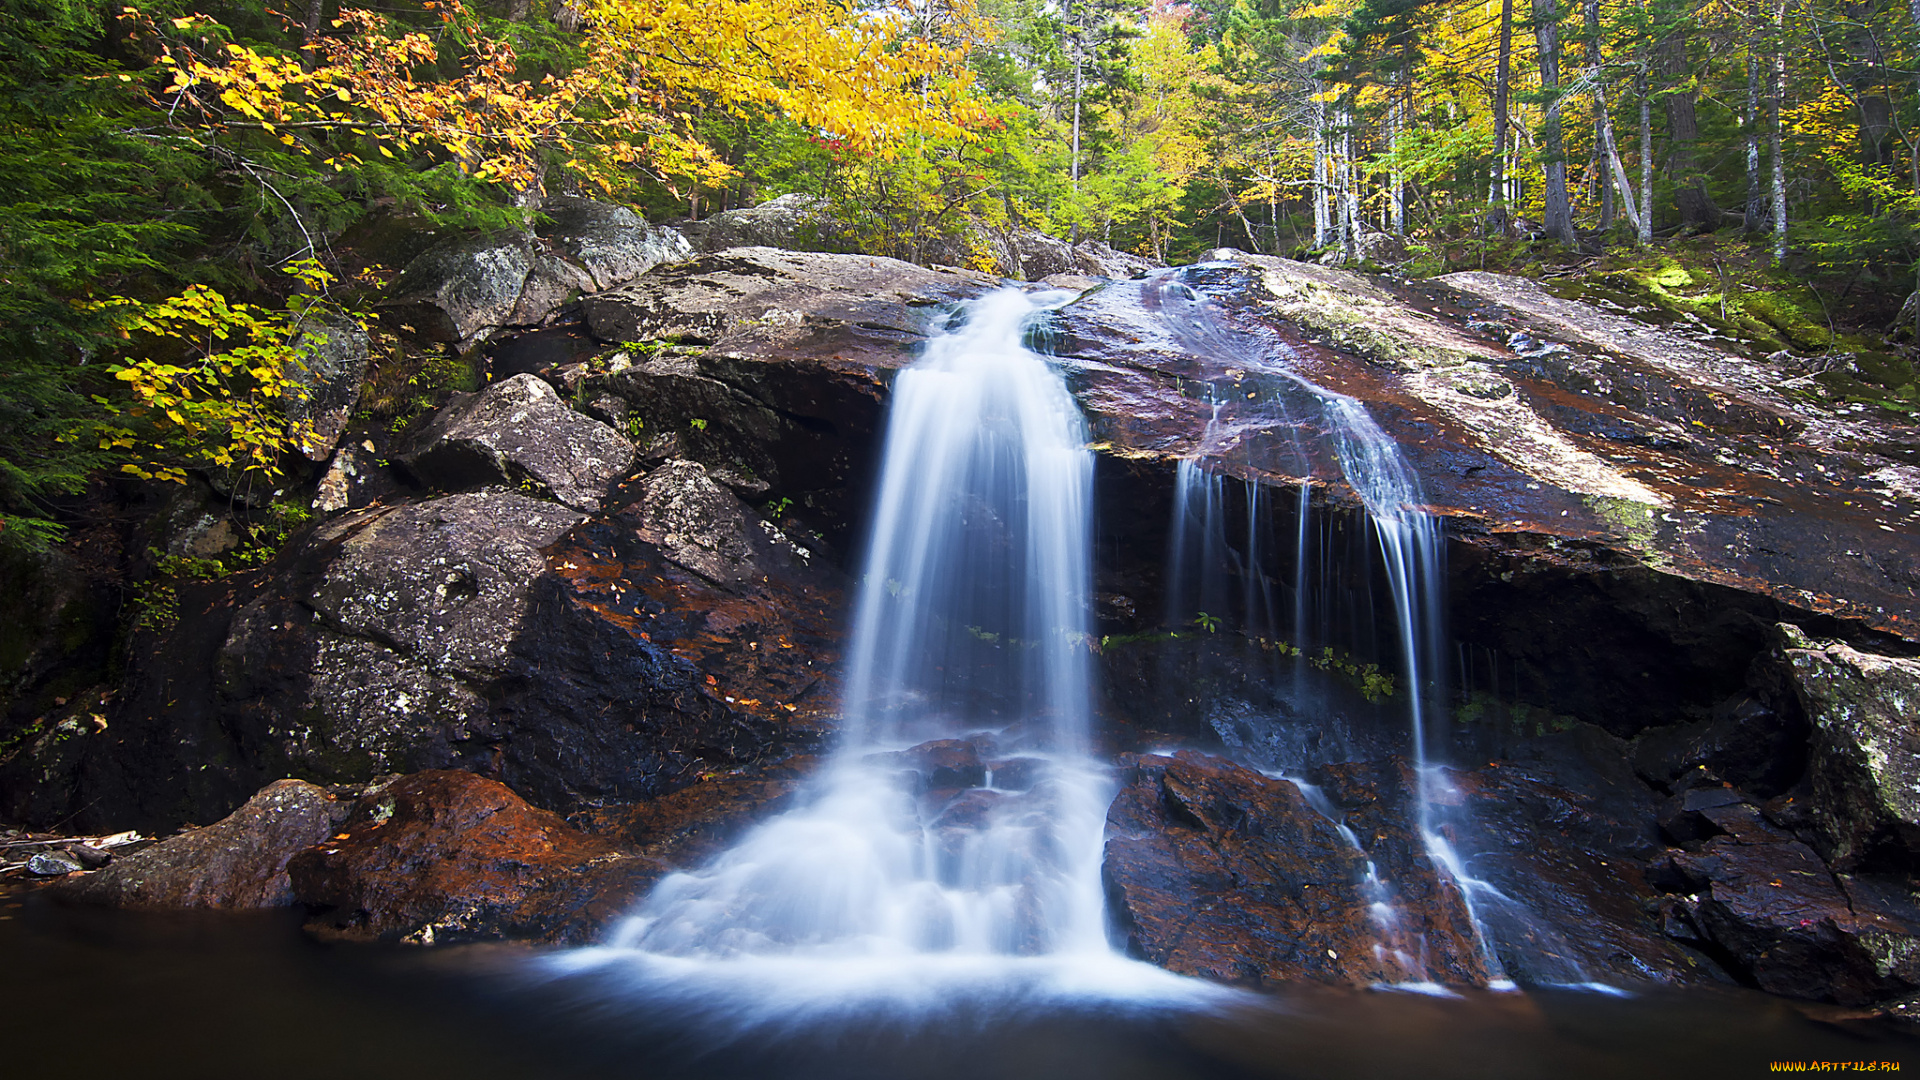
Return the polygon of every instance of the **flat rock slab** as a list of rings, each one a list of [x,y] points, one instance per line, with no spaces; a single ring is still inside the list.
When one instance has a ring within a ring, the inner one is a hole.
[[[439,770],[410,775],[364,797],[337,834],[296,857],[289,866],[295,897],[321,912],[308,927],[326,939],[404,941],[423,944],[502,939],[578,944],[588,942],[627,911],[667,868],[612,839],[581,832],[554,814],[533,808],[501,783],[461,771]]]
[[[289,778],[269,784],[228,817],[212,825],[177,835],[86,875],[61,882],[50,889],[53,896],[71,902],[143,909],[211,908],[241,910],[290,906],[296,900],[286,865],[295,854],[327,838],[350,807],[318,786]]]

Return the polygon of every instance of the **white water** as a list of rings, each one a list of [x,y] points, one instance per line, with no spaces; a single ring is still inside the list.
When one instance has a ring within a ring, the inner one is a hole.
[[[903,1016],[956,1006],[1048,1000],[1173,1003],[1225,993],[1119,956],[1108,943],[1099,866],[1111,783],[1088,757],[1091,458],[1083,419],[1057,373],[1021,342],[1029,320],[1048,298],[1007,290],[977,300],[895,383],[873,528],[849,645],[844,740],[800,807],[758,827],[707,867],[666,877],[606,946],[566,955],[568,969],[615,969],[647,994],[741,1030],[878,1007]],[[941,756],[984,763],[987,787],[930,787]]]
[[[1367,511],[1390,591],[1409,727],[1409,753],[1417,779],[1414,822],[1431,863],[1458,886],[1476,934],[1475,946],[1493,987],[1512,987],[1495,946],[1496,935],[1514,948],[1526,941],[1529,965],[1542,982],[1586,986],[1587,977],[1563,939],[1495,885],[1475,876],[1449,837],[1438,810],[1441,797],[1453,794],[1441,768],[1429,759],[1429,700],[1445,700],[1437,685],[1440,650],[1445,640],[1442,537],[1405,456],[1357,400],[1315,384],[1285,367],[1275,365],[1222,321],[1217,306],[1169,276],[1143,285],[1143,309],[1159,314],[1168,337],[1182,348],[1244,378],[1249,371],[1267,377],[1265,393],[1247,391],[1236,381],[1233,397],[1270,413],[1294,433],[1303,419],[1321,431],[1343,479]],[[1204,568],[1230,563],[1246,584],[1242,614],[1247,626],[1274,628],[1271,600],[1257,609],[1254,582],[1263,582],[1257,539],[1266,529],[1254,520],[1265,504],[1249,483],[1245,551],[1233,551],[1224,530],[1222,477],[1215,469],[1222,449],[1220,391],[1206,387],[1214,411],[1194,458],[1180,463],[1176,485],[1170,573],[1171,622],[1183,620],[1194,602],[1218,602],[1219,585],[1187,569],[1196,551]],[[1432,987],[1418,935],[1404,927],[1391,882],[1383,881],[1369,858],[1363,887],[1371,902],[1381,955],[1405,974],[1401,987]],[[1314,646],[1308,620],[1309,467],[1296,433],[1291,450],[1300,476],[1293,624],[1296,687],[1304,670],[1300,659]],[[1307,791],[1317,808],[1337,824],[1339,818],[1318,792]],[[1365,614],[1351,603],[1346,611],[1321,614],[1349,622]],[[1343,824],[1339,826],[1358,850],[1360,846]]]

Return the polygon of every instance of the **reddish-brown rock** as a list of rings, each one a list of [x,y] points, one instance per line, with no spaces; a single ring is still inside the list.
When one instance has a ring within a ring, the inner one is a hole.
[[[500,783],[464,771],[436,770],[405,777],[363,798],[341,830],[329,840],[296,856],[288,866],[297,899],[321,911],[308,925],[319,935],[352,940],[399,940],[420,943],[507,938],[581,944],[625,913],[666,867],[614,839],[581,832],[553,813],[534,808]]]
[[[1205,754],[1183,751],[1173,757],[1123,755],[1122,787],[1109,812],[1104,874],[1111,909],[1132,954],[1177,972],[1252,986],[1298,981],[1362,984],[1403,980],[1407,973],[1384,951],[1364,887],[1366,855],[1343,838],[1334,823],[1314,810],[1296,785]],[[1448,885],[1432,885],[1425,909],[1403,908],[1403,925],[1427,935],[1434,978],[1457,983],[1486,982],[1457,893]]]
[[[1677,904],[1687,923],[1731,959],[1733,967],[1766,991],[1798,998],[1860,1004],[1920,988],[1920,966],[1913,947],[1920,920],[1910,883],[1832,874],[1810,847],[1768,823],[1753,805],[1720,807],[1714,820],[1728,830],[1692,851],[1672,851],[1670,864],[1696,890]]]
[[[796,779],[753,776],[728,776],[700,782],[656,799],[586,811],[571,820],[590,832],[616,838],[650,856],[677,867],[697,863],[721,852],[750,827],[789,807],[800,782]]]
[[[290,857],[329,836],[348,808],[323,789],[301,780],[287,779],[269,784],[232,814],[213,825],[174,836],[87,875],[62,881],[51,890],[60,899],[82,903],[149,909],[196,908],[251,909],[289,906],[295,899],[287,869]]]

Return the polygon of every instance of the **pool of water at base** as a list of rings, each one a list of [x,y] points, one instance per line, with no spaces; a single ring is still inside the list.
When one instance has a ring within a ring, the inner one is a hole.
[[[1851,1020],[1744,990],[1647,990],[1625,997],[1571,990],[1438,997],[1397,992],[1309,991],[1239,995],[1208,1007],[1182,1010],[968,1002],[914,1016],[867,1015],[730,1032],[639,994],[608,970],[556,978],[536,951],[500,945],[422,949],[322,945],[303,937],[293,916],[163,915],[72,909],[16,894],[0,897],[0,1075],[27,1078],[364,1078],[758,1080],[1278,1080],[1282,1078],[1718,1078],[1768,1074],[1774,1062],[1920,1063],[1920,1039],[1884,1021]]]

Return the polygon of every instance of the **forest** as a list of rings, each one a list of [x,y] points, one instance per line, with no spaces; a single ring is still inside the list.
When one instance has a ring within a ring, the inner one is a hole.
[[[843,248],[924,261],[998,230],[1033,229],[1178,264],[1221,246],[1420,276],[1471,267],[1610,280],[1795,353],[1856,352],[1850,396],[1904,414],[1920,406],[1901,333],[1920,315],[1908,299],[1920,265],[1920,4],[1803,0],[1738,5],[1697,0],[1319,0],[1128,4],[1122,0],[721,0],[693,5],[673,0],[400,0],[374,9],[310,0],[280,10],[255,0],[147,0],[120,7],[67,0],[0,0],[0,545],[33,548],[62,538],[73,502],[103,475],[179,481],[191,472],[271,487],[302,439],[290,369],[318,311],[357,317],[396,269],[347,257],[378,222],[403,217],[436,229],[524,229],[547,193],[578,193],[629,205],[654,221],[694,219],[794,192],[825,200]],[[417,378],[422,361],[393,342],[390,378]]]

